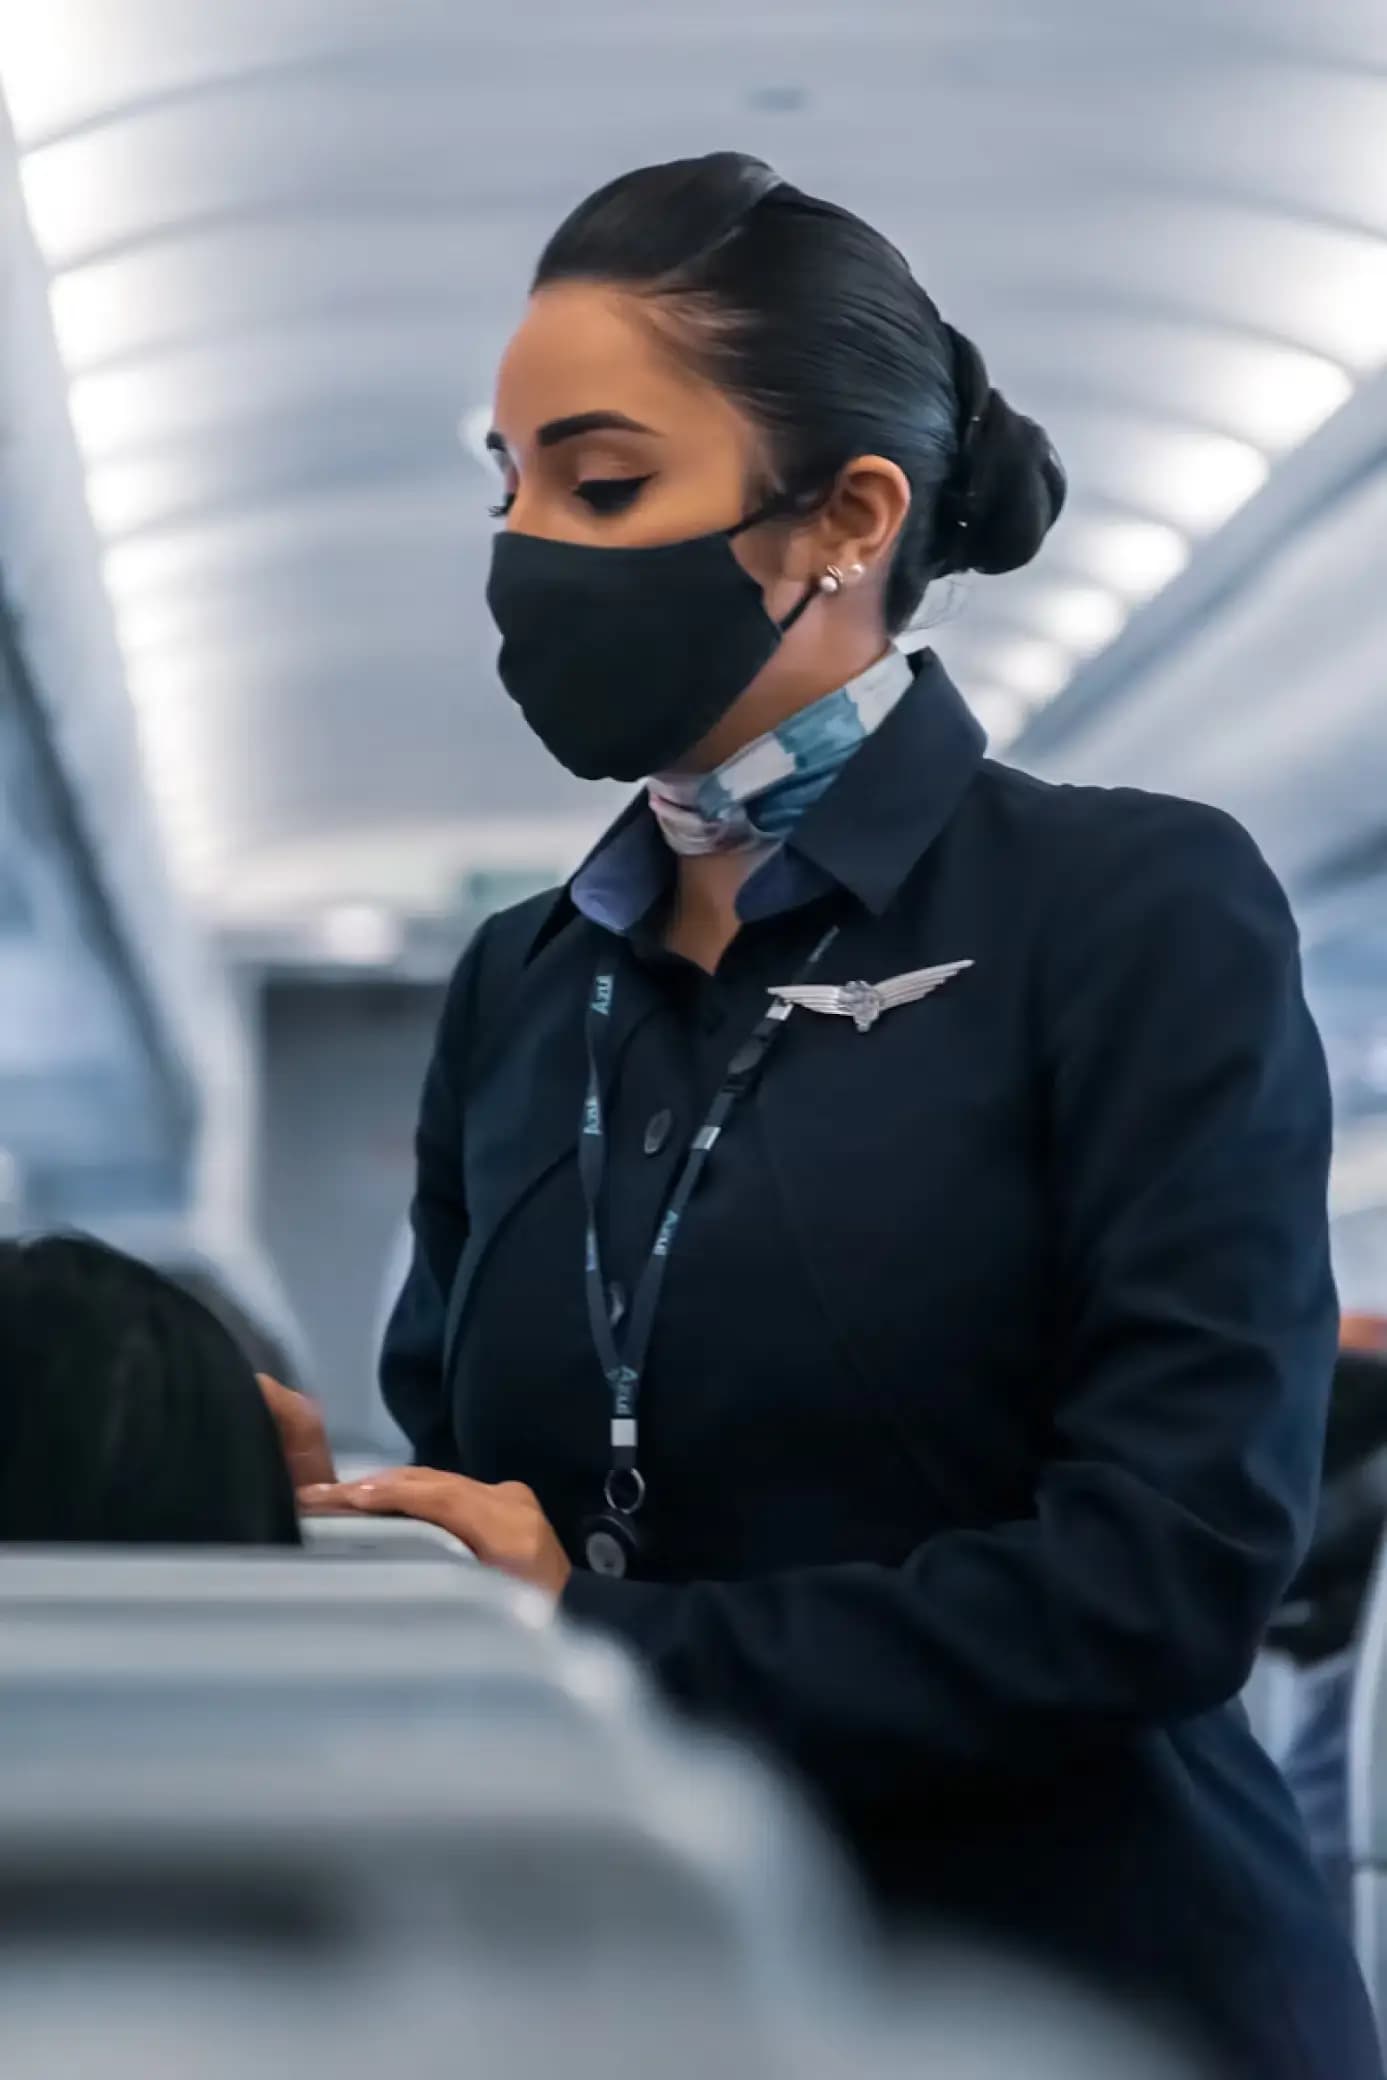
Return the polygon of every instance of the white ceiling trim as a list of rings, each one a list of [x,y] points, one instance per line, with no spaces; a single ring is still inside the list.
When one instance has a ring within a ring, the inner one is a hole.
[[[1096,0],[939,7],[866,0],[852,12],[784,3],[671,10],[612,0],[581,12],[533,0],[506,15],[423,0],[402,8],[233,0],[194,13],[165,0],[50,0],[42,11],[0,4],[0,72],[20,124],[26,204],[47,262],[77,435],[153,782],[187,882],[214,915],[234,915],[248,887],[262,908],[279,861],[286,906],[311,900],[287,859],[316,859],[324,904],[348,894],[343,829],[422,830],[448,859],[489,804],[507,803],[515,833],[585,824],[584,798],[547,769],[496,705],[481,598],[486,479],[454,442],[457,418],[484,405],[492,366],[543,234],[582,188],[625,164],[746,137],[808,186],[843,196],[900,240],[947,308],[980,335],[1004,387],[1050,426],[1072,475],[1073,511],[1037,570],[928,606],[938,644],[1003,742],[1123,644],[1126,622],[1274,479],[1387,355],[1387,33],[1371,5],[1343,0],[1329,23],[1284,0],[1229,0],[1212,26],[1192,0],[1112,10]],[[292,785],[278,771],[318,741],[319,771]],[[803,122],[756,113],[763,85],[783,109],[805,102]],[[371,755],[372,726],[408,739]]]

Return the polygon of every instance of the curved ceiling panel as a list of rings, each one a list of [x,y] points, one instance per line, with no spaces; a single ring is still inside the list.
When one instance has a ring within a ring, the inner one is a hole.
[[[367,211],[346,220],[289,209],[270,219],[231,220],[181,228],[147,240],[135,251],[54,277],[52,296],[55,323],[68,365],[75,374],[164,347],[222,339],[248,328],[294,318],[367,313],[403,315],[413,307],[482,322],[498,320],[464,266],[469,250],[465,215],[404,217],[382,210],[375,228]],[[363,241],[371,247],[369,278],[362,274]]]
[[[1116,10],[1102,0],[861,1],[850,11],[787,0],[651,8],[646,0],[527,0],[502,13],[440,0],[275,0],[190,9],[180,0],[0,0],[0,71],[21,141],[26,202],[52,274],[53,314],[150,773],[190,884],[215,915],[268,914],[279,872],[286,919],[370,895],[361,861],[406,853],[414,865],[385,888],[455,879],[468,849],[586,828],[592,802],[546,765],[495,690],[481,591],[487,534],[485,465],[458,431],[484,414],[493,366],[545,234],[579,193],[627,164],[739,142],[880,222],[951,314],[981,337],[1000,383],[1050,427],[1071,471],[1072,508],[1035,571],[931,601],[928,616],[999,738],[1014,736],[1387,360],[1387,22],[1377,0],[1312,11],[1296,0],[1149,1]]]

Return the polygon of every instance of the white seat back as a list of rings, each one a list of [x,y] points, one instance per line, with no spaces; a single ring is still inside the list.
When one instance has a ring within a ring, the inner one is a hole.
[[[967,1993],[952,1968],[920,2011],[899,2022],[870,1966],[865,1927],[837,1860],[779,1780],[727,1745],[669,1722],[622,1653],[537,1617],[532,1600],[455,1559],[327,1565],[302,1555],[149,1555],[0,1555],[0,2010],[5,2016],[5,2080],[88,2070],[120,2080],[296,2080],[318,2067],[343,2080],[399,2069],[415,2080],[494,2070],[513,2080],[608,2080],[613,2072],[659,2071],[662,2080],[1000,2079],[1023,2067],[1031,2080],[1168,2079],[1127,2046],[1119,2062],[1084,2064],[1092,2028],[1022,2027],[1010,1991]]]
[[[331,1859],[343,1846],[427,1862],[469,1906],[457,1938],[477,1943],[500,1910],[535,1939],[547,1926],[564,1954],[588,1951],[603,1929],[629,1928],[626,1948],[663,1944],[670,1958],[699,1950],[760,1980],[798,1951],[791,1930],[819,1928],[850,1944],[853,1918],[838,1863],[772,1778],[671,1724],[628,1658],[613,1646],[548,1620],[537,1624],[534,1599],[492,1575],[454,1560],[328,1564],[302,1555],[156,1555],[7,1555],[0,1566],[0,1840],[8,1858],[72,1865],[93,1851],[154,1864],[189,1853],[214,1863],[284,1843]]]
[[[1379,2029],[1387,2046],[1387,1563],[1381,1550],[1364,1603],[1349,1727],[1349,1847],[1354,1870],[1355,1946],[1378,2018]]]
[[[302,1525],[306,1547],[312,1553],[327,1557],[351,1557],[357,1555],[396,1558],[419,1556],[433,1558],[447,1557],[459,1562],[476,1563],[470,1549],[452,1534],[438,1526],[411,1519],[346,1514],[333,1516],[304,1518]]]

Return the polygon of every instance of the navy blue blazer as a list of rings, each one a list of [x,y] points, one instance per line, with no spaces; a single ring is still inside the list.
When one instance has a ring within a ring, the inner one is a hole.
[[[575,1558],[605,1470],[607,1394],[585,1324],[575,1147],[584,1083],[583,1008],[599,951],[618,952],[619,1077],[611,1097],[610,1262],[635,1277],[678,1159],[733,1047],[830,918],[841,926],[822,979],[875,981],[943,961],[974,961],[954,983],[859,1033],[851,1021],[797,1012],[715,1152],[672,1255],[640,1417],[653,1547],[641,1580],[572,1576],[568,1612],[627,1641],[673,1698],[774,1750],[810,1786],[890,1908],[1048,1956],[1201,2032],[1230,2073],[1364,2080],[1380,2071],[1362,1990],[1283,1792],[1235,1701],[1310,1530],[1337,1333],[1325,1218],[1331,1113],[1321,1049],[1302,997],[1295,930],[1281,891],[1245,833],[1220,812],[1134,792],[1052,787],[986,761],[977,727],[936,661],[925,659],[916,685],[790,839],[776,904],[751,885],[742,932],[715,979],[659,953],[658,907],[619,936],[578,913],[570,888],[490,920],[454,976],[425,1088],[419,1132],[414,1262],[383,1353],[384,1395],[424,1463],[532,1485]]]

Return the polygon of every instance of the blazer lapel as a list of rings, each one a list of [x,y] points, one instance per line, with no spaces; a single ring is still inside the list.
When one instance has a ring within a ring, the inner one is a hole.
[[[450,1361],[469,1295],[488,1248],[503,1224],[557,1167],[575,1158],[587,1080],[585,1011],[599,953],[611,943],[590,928],[576,923],[542,948],[512,985],[505,1001],[478,1002],[477,1017],[484,1030],[477,1042],[464,1102],[462,1167],[469,1234],[449,1298],[444,1362]],[[613,945],[618,978],[608,1052],[613,1075],[632,1036],[658,1006],[658,992],[623,949]]]

